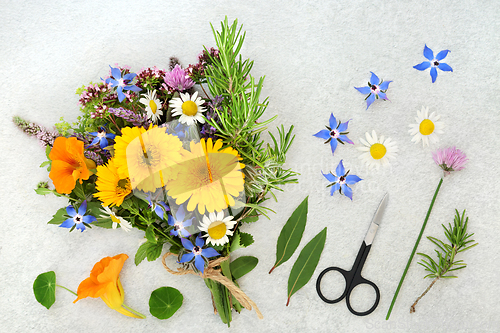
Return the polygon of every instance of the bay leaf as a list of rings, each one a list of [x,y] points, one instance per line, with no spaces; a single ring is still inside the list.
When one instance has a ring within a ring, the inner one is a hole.
[[[240,278],[254,269],[258,263],[258,259],[256,257],[250,256],[243,256],[236,259],[230,263],[230,267],[233,278],[236,280]]]

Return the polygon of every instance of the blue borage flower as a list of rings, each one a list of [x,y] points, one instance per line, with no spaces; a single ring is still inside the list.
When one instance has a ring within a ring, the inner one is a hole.
[[[195,241],[195,245],[192,244],[192,242],[185,238],[181,238],[182,245],[191,253],[183,254],[179,263],[190,262],[194,258],[196,270],[197,268],[203,275],[205,264],[205,258],[209,258],[214,257],[220,255],[215,249],[211,248],[201,248],[205,245],[205,241],[199,235]]]
[[[175,228],[170,231],[170,235],[172,235],[180,237],[188,237],[192,235],[185,229],[185,228],[192,225],[192,222],[193,218],[185,220],[186,214],[183,205],[180,205],[175,215],[175,218],[171,215],[168,216],[168,223],[169,225],[174,227]]]
[[[336,169],[336,175],[332,174],[331,172],[327,174],[322,173],[327,180],[331,182],[327,187],[331,187],[330,193],[333,197],[334,192],[339,191],[340,194],[343,194],[348,197],[352,200],[352,189],[348,186],[356,183],[362,180],[361,178],[355,175],[348,175],[350,171],[349,169],[346,173],[343,163],[343,160],[341,160],[338,165]]]
[[[380,98],[384,100],[388,100],[386,93],[390,83],[394,81],[386,81],[380,80],[373,72],[369,72],[372,74],[369,83],[368,81],[368,86],[362,87],[356,87],[354,88],[363,94],[369,94],[365,99],[367,102],[367,109],[375,100]]]
[[[108,146],[108,140],[106,139],[113,139],[117,136],[116,135],[112,133],[107,133],[104,127],[101,126],[99,130],[96,132],[90,132],[89,134],[95,137],[91,143],[91,146],[96,144],[99,143],[100,148],[103,149]]]
[[[122,74],[119,68],[114,68],[110,66],[111,70],[111,77],[107,78],[105,81],[106,84],[110,84],[112,88],[117,87],[117,93],[119,102],[122,102],[125,98],[124,90],[129,90],[137,92],[143,90],[135,85],[129,85],[130,81],[134,79],[136,75],[135,73],[131,73],[125,74],[122,78]]]
[[[67,213],[70,217],[61,224],[60,227],[71,228],[70,231],[72,231],[75,227],[82,232],[86,229],[86,226],[90,227],[89,224],[97,220],[94,216],[90,215],[85,215],[87,211],[87,201],[83,201],[78,210],[78,212],[76,212],[73,206],[69,205],[66,209]]]
[[[148,207],[152,209],[162,220],[164,217],[164,213],[170,211],[170,209],[167,204],[163,201],[153,201],[150,193],[147,198],[148,202]]]
[[[345,142],[352,144],[354,143],[345,135],[349,133],[344,131],[347,131],[349,121],[342,123],[339,120],[338,123],[332,112],[329,121],[329,126],[325,126],[328,130],[322,130],[315,134],[313,136],[327,140],[324,144],[330,143],[332,153],[333,155],[335,151],[339,141],[342,145]]]
[[[437,68],[443,71],[449,71],[453,72],[453,70],[448,64],[439,62],[444,59],[450,51],[448,50],[442,50],[434,57],[433,51],[425,45],[423,53],[424,57],[430,61],[425,61],[412,67],[420,71],[426,70],[427,68],[431,67],[430,74],[433,84],[437,78]]]

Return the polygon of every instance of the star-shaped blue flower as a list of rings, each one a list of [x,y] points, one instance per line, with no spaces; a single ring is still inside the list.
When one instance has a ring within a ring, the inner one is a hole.
[[[172,235],[177,236],[181,238],[184,237],[188,237],[192,235],[185,229],[185,228],[192,225],[192,222],[193,218],[185,220],[184,221],[186,213],[184,209],[183,205],[180,205],[176,213],[176,217],[175,218],[171,215],[168,216],[168,223],[169,225],[174,227],[175,228],[170,231],[170,235]]]
[[[151,197],[151,194],[149,194],[147,198],[149,204],[148,207],[151,208],[163,221],[164,213],[170,211],[170,209],[167,204],[163,201],[153,201]]]
[[[103,149],[109,145],[107,144],[109,144],[107,139],[113,139],[117,136],[116,135],[112,133],[106,133],[106,131],[104,127],[100,127],[100,129],[96,132],[90,132],[89,134],[95,137],[91,143],[90,145],[94,145],[98,143],[99,143],[99,146]]]
[[[181,238],[181,241],[184,248],[191,252],[182,255],[181,259],[179,263],[189,262],[194,258],[195,262],[195,266],[203,275],[205,264],[205,258],[209,258],[214,257],[220,255],[216,250],[212,248],[208,248],[202,249],[205,244],[205,240],[198,236],[195,241],[195,245],[192,244],[192,242],[185,238]]]
[[[388,100],[386,93],[387,89],[389,88],[389,84],[394,81],[386,81],[380,80],[373,72],[369,72],[372,74],[367,86],[363,87],[356,87],[354,88],[363,94],[369,95],[365,98],[367,102],[367,109],[375,100],[380,98],[384,100]]]
[[[343,194],[348,197],[352,200],[352,189],[348,186],[356,183],[362,180],[361,178],[355,175],[349,175],[349,170],[346,172],[343,165],[343,161],[341,160],[338,165],[336,169],[336,175],[332,174],[331,172],[327,174],[322,173],[327,180],[332,183],[326,187],[331,187],[330,193],[333,197],[334,192],[339,191],[340,194]]]
[[[325,144],[330,143],[332,153],[333,155],[337,147],[338,143],[344,144],[345,142],[352,144],[354,143],[348,138],[347,138],[346,134],[348,134],[347,130],[349,121],[342,123],[336,119],[332,113],[329,120],[329,126],[325,126],[328,130],[322,130],[313,135],[316,137],[321,138],[325,140]]]
[[[122,74],[119,68],[114,68],[110,66],[111,70],[111,77],[106,79],[105,82],[107,84],[111,84],[111,87],[117,87],[118,100],[121,102],[125,99],[124,90],[129,90],[137,92],[141,91],[142,89],[134,85],[129,85],[129,82],[135,78],[136,74],[132,73],[126,74],[122,77]]]
[[[426,70],[427,68],[431,67],[430,74],[433,84],[437,78],[437,68],[443,71],[449,71],[453,72],[453,70],[448,64],[440,62],[447,56],[447,54],[451,51],[447,50],[442,50],[434,57],[433,51],[425,45],[423,53],[425,58],[430,61],[425,61],[412,67],[420,71]]]
[[[70,217],[61,224],[60,227],[71,228],[70,231],[72,231],[75,227],[82,232],[86,229],[86,226],[90,227],[89,224],[97,220],[94,216],[90,215],[85,215],[87,211],[87,201],[83,201],[78,210],[77,213],[72,205],[71,205],[66,208],[67,213]]]

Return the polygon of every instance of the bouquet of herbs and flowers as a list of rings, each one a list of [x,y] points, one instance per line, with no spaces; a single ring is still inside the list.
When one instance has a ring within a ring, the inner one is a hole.
[[[170,69],[144,68],[135,74],[127,67],[114,66],[103,80],[78,89],[82,114],[75,124],[61,121],[54,132],[19,118],[13,119],[26,133],[37,136],[46,147],[48,161],[41,164],[48,167],[54,189],[43,183],[35,190],[40,194],[50,193],[68,198],[69,205],[58,210],[48,223],[83,232],[94,226],[125,230],[136,228],[144,231],[146,240],[138,249],[135,258],[136,265],[146,258],[151,262],[161,257],[165,268],[173,274],[196,274],[201,276],[211,291],[214,305],[223,322],[229,325],[233,308],[237,311],[254,308],[261,315],[253,301],[240,290],[236,280],[254,268],[258,260],[250,255],[230,262],[230,253],[253,243],[253,236],[242,231],[244,224],[257,221],[260,215],[266,215],[271,210],[261,205],[282,185],[295,182],[296,173],[284,167],[287,152],[293,140],[292,127],[288,130],[281,126],[276,137],[269,133],[272,143],[266,143],[261,136],[275,117],[262,121],[268,102],[260,96],[264,78],[254,80],[250,73],[254,62],[243,59],[239,53],[245,37],[236,21],[230,26],[226,18],[219,31],[213,30],[217,48],[204,48],[197,63],[183,68],[176,58],[170,58]],[[164,260],[171,255],[176,257],[179,268],[173,271]],[[169,251],[162,256],[163,248]]]

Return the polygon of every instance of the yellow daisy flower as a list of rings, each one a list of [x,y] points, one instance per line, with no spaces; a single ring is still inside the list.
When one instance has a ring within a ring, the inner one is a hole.
[[[157,98],[156,91],[147,90],[147,94],[142,94],[143,98],[139,99],[140,103],[146,106],[146,110],[148,118],[152,120],[155,124],[163,114],[161,101]]]
[[[389,138],[385,139],[384,136],[377,137],[376,133],[373,129],[371,137],[368,131],[365,135],[366,141],[360,137],[360,141],[365,146],[356,148],[364,153],[358,157],[365,162],[367,166],[371,169],[375,167],[379,169],[381,165],[386,166],[390,165],[389,159],[395,159],[395,155],[398,151],[398,148],[395,142],[394,142]]]
[[[437,143],[439,140],[437,134],[442,134],[443,132],[444,124],[439,120],[440,116],[435,114],[435,111],[429,115],[429,108],[422,106],[421,111],[417,111],[417,117],[415,117],[416,124],[409,124],[410,129],[409,132],[413,137],[411,142],[419,143],[422,139],[423,146],[429,146],[429,142],[432,144]]]
[[[119,206],[122,204],[125,197],[132,192],[132,189],[130,181],[128,177],[123,177],[119,176],[117,166],[116,168],[115,159],[113,158],[105,165],[97,166],[97,171],[96,190],[98,191],[94,196],[104,203],[105,206],[112,206],[114,205]]]

